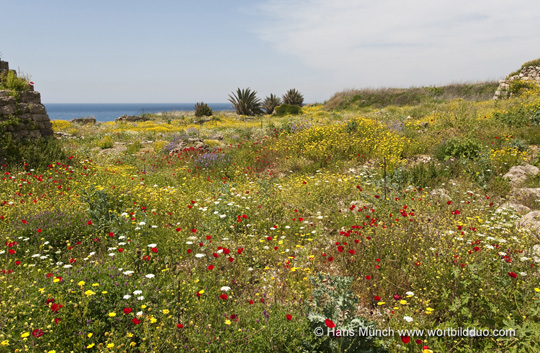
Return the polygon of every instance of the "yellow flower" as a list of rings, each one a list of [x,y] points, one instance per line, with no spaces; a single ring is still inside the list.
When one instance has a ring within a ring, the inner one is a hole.
[[[87,296],[95,295],[96,293],[91,290],[88,290],[83,293]]]
[[[102,294],[107,294],[109,292],[105,291],[102,291]]]
[[[112,312],[111,311],[108,315],[110,316],[108,317],[115,317],[116,315],[116,313]]]
[[[133,334],[132,333],[128,333],[127,336],[129,338],[133,337]]]
[[[9,345],[9,340],[5,340],[1,342],[0,341],[0,345],[5,346]]]
[[[407,304],[407,301],[405,300],[400,300],[400,304],[405,305]]]
[[[109,343],[107,346],[107,348],[111,348],[114,347],[114,343]]]
[[[58,278],[54,278],[56,279],[53,279],[54,284],[55,283],[60,282],[60,279]]]
[[[536,292],[540,292],[540,288],[536,288],[534,289]]]
[[[31,334],[28,332],[24,332],[26,333],[21,334],[21,338],[24,338],[29,336]]]
[[[225,323],[227,325],[231,325],[231,321],[230,320],[226,320]]]
[[[164,309],[162,310],[163,314],[169,314],[169,310],[168,309]]]
[[[56,353],[56,351],[55,350],[51,350],[47,353]]]
[[[380,305],[378,306],[383,305],[386,303],[381,301],[376,303],[378,304],[376,305]]]
[[[204,289],[202,290],[200,290],[199,293],[202,294],[204,293]]]
[[[136,342],[131,342],[130,345],[132,347],[136,346]]]
[[[150,322],[152,323],[156,323],[157,322],[157,318],[156,320],[151,314],[150,318]]]
[[[142,306],[141,304],[141,308],[144,309],[147,307],[147,306],[143,304]]]
[[[93,283],[92,286],[97,287],[95,286],[99,286],[99,283]]]
[[[88,348],[87,349],[93,348],[95,345],[96,344],[92,343],[86,347]]]
[[[83,281],[81,281],[77,284],[82,287],[83,286],[85,285],[85,282]]]
[[[93,333],[88,333],[87,337],[90,338],[93,336]]]

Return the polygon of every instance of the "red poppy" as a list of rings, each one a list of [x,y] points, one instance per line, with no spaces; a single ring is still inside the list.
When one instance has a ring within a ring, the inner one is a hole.
[[[22,222],[23,224],[27,224],[27,221],[23,219]]]
[[[58,324],[60,323],[61,319],[59,318],[55,318],[54,320],[55,324],[59,325]]]
[[[15,263],[17,266],[20,265],[21,262],[18,260],[16,261],[15,262]]]
[[[187,249],[187,252],[188,254],[192,252],[192,249]]]
[[[114,237],[114,233],[113,232],[109,232],[109,236],[112,237]]]
[[[352,255],[354,255],[355,254],[355,250],[354,249],[350,249],[348,252]]]
[[[214,265],[209,265],[208,268],[208,270],[213,270],[214,269]]]
[[[35,337],[41,337],[44,333],[44,331],[40,329],[35,329],[34,331],[33,329],[32,335]]]
[[[135,318],[132,319],[133,324],[137,325],[138,324],[141,322],[139,319]]]
[[[42,229],[38,229],[37,232],[40,233],[42,232]]]
[[[124,248],[119,248],[118,250],[119,252],[123,252],[124,250]]]
[[[336,325],[332,320],[328,319],[325,320],[325,325],[329,328],[335,328],[336,326]]]
[[[254,301],[253,300],[249,300],[249,305],[255,304],[254,303]]]
[[[392,297],[396,300],[398,300],[402,299],[402,297],[396,294]]]
[[[181,228],[176,228],[177,233],[178,232],[181,231]]]
[[[88,225],[92,225],[93,224],[92,221],[88,221],[87,223]]]
[[[230,257],[229,260],[231,262],[235,261],[234,260],[234,258]]]
[[[238,254],[241,254],[243,252],[244,248],[240,248],[237,250]]]
[[[176,328],[184,328],[184,325],[180,323],[179,322],[176,326],[178,327]]]
[[[415,341],[417,344],[422,344],[423,341],[419,339]]]
[[[123,311],[126,315],[127,314],[131,313],[132,309],[130,308],[124,308]]]
[[[63,305],[55,303],[54,302],[51,306],[51,310],[55,313],[57,313],[60,308],[64,306]]]
[[[365,280],[371,280],[372,277],[369,275],[368,274],[365,278],[367,279]]]
[[[287,313],[286,317],[288,321],[291,321],[292,319],[292,315],[288,314]]]
[[[401,336],[401,339],[404,344],[408,344],[410,341],[410,337],[408,336]]]
[[[334,257],[330,257],[329,256],[328,261],[330,261],[330,262],[334,260]]]
[[[381,299],[381,297],[379,296],[374,296],[374,298],[376,301],[380,301]]]
[[[227,300],[228,298],[227,294],[221,294],[220,297],[222,300]]]
[[[152,252],[157,253],[158,251],[157,247],[153,247],[151,250]]]
[[[239,319],[238,315],[232,314],[230,317],[230,319],[234,321],[238,321]]]
[[[229,254],[230,252],[230,250],[226,248],[223,249],[224,254]]]
[[[513,272],[509,272],[508,275],[513,278],[515,278],[513,279],[517,278],[517,274]]]

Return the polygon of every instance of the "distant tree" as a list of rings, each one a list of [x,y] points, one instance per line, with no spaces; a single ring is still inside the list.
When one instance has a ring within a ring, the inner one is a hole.
[[[206,116],[211,116],[213,115],[213,111],[212,110],[206,103],[202,102],[195,104],[195,116],[199,117]]]

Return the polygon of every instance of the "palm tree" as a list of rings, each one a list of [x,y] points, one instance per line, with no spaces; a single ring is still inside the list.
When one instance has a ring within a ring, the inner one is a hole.
[[[273,94],[269,94],[271,95],[266,97],[263,103],[263,107],[266,111],[267,114],[272,114],[277,106],[281,105],[281,99],[275,95]]]
[[[302,94],[300,94],[300,92],[295,89],[291,89],[287,91],[287,92],[283,97],[283,103],[285,104],[301,106],[303,105],[304,98]]]
[[[229,100],[235,108],[237,114],[251,116],[264,114],[261,108],[261,103],[260,99],[256,97],[256,93],[249,88],[242,90],[238,88],[235,94],[233,91],[232,95],[233,96],[229,95]]]

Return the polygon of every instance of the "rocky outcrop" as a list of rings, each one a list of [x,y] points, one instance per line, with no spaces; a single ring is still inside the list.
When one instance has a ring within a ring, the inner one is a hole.
[[[82,118],[76,118],[69,121],[72,123],[73,123],[81,125],[95,125],[96,123],[96,119],[92,117],[86,117]]]
[[[535,175],[539,173],[539,168],[529,164],[523,164],[525,165],[516,166],[512,167],[503,177],[504,178],[509,179],[510,184],[513,188],[517,186],[526,180],[529,175]]]
[[[21,140],[28,139],[37,139],[43,137],[53,137],[52,125],[46,111],[45,107],[41,102],[41,97],[39,92],[34,91],[33,85],[29,85],[25,91],[15,92],[8,90],[0,90],[0,138],[7,139]],[[9,70],[9,66],[7,62],[0,62],[0,74],[6,71],[10,71],[16,74],[13,70]],[[0,149],[0,160],[3,160],[3,153]]]
[[[511,97],[513,93],[511,89],[513,84],[518,81],[529,82],[534,83],[540,85],[540,65],[529,65],[531,66],[526,66],[521,69],[518,74],[510,76],[503,80],[500,80],[498,88],[494,95],[493,99],[502,99]]]
[[[146,121],[150,120],[150,118],[142,116],[133,116],[123,115],[118,118],[114,120],[117,122],[135,122]]]

